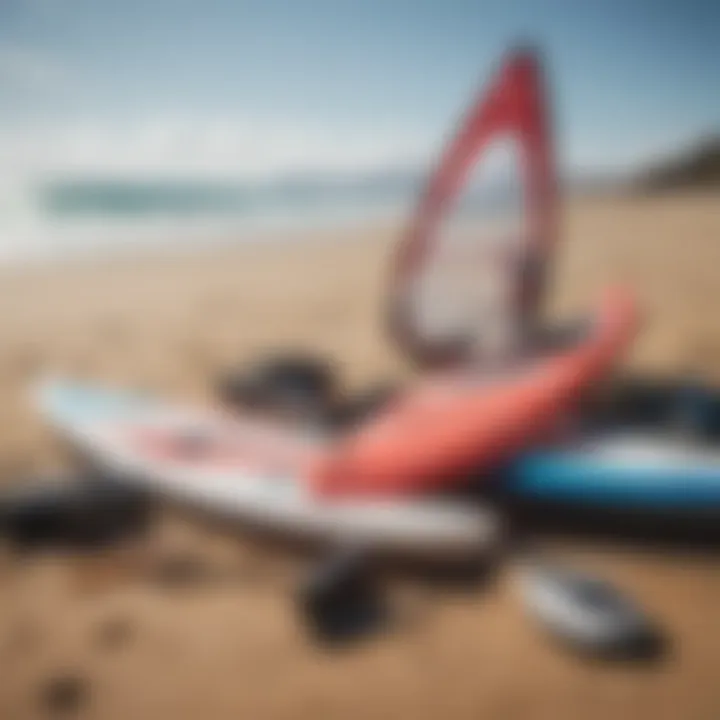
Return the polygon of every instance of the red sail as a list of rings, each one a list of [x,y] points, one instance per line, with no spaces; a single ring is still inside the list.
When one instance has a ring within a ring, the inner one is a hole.
[[[455,297],[470,285],[473,291],[483,291],[483,273],[507,274],[506,317],[500,321],[514,323],[513,333],[526,333],[535,322],[544,291],[547,262],[555,236],[556,180],[548,117],[539,61],[535,54],[523,49],[508,56],[487,91],[475,102],[443,153],[425,188],[409,228],[401,242],[392,266],[389,325],[392,336],[405,354],[417,364],[424,366],[456,361],[470,352],[475,339],[470,335],[484,332],[488,313],[477,319],[477,327],[466,327],[462,336],[437,338],[425,331],[419,318],[419,284],[438,261],[443,227],[469,182],[472,171],[487,159],[488,151],[497,140],[510,140],[516,149],[519,193],[521,197],[521,221],[515,232],[515,253],[510,266],[493,267],[486,258],[473,260],[466,250],[461,258],[456,256],[455,271],[446,273],[441,302],[463,301]],[[437,304],[440,290],[436,287],[434,300],[426,300]],[[490,314],[497,315],[496,308]]]

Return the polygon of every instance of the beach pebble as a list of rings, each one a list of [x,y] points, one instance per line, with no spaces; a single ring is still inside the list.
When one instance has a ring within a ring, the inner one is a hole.
[[[130,618],[122,617],[113,617],[103,620],[96,628],[94,634],[95,639],[99,647],[106,650],[115,650],[127,644],[133,636],[135,628],[134,624]]]
[[[89,691],[88,682],[83,678],[75,674],[61,675],[51,678],[40,688],[40,700],[43,707],[49,714],[56,716],[68,715],[77,712],[85,704]]]

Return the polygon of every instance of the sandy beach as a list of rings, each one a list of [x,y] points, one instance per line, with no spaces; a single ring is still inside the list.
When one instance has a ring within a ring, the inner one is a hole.
[[[7,553],[0,559],[0,718],[11,720],[49,716],[47,683],[66,675],[82,679],[84,699],[76,716],[104,720],[319,718],[473,718],[714,720],[720,716],[720,689],[716,679],[720,653],[720,566],[717,559],[680,553],[662,556],[635,548],[620,553],[589,546],[566,549],[617,582],[666,625],[674,642],[670,659],[650,669],[584,663],[554,647],[526,621],[509,588],[511,572],[486,591],[468,596],[414,589],[412,622],[364,644],[335,653],[317,649],[303,634],[292,607],[293,568],[249,544],[228,541],[168,518],[151,539],[155,555],[187,551],[212,570],[187,587],[171,589],[150,579],[148,571],[122,573],[123,555],[100,558],[63,555],[18,561]],[[275,242],[37,267],[0,271],[0,482],[57,465],[63,452],[29,407],[27,387],[42,372],[59,372],[115,384],[147,387],[173,397],[210,401],[211,379],[224,369],[271,350],[303,349],[335,358],[349,388],[411,374],[382,333],[382,305],[388,257],[400,228],[386,226],[291,236]],[[646,325],[627,363],[657,373],[691,373],[720,384],[720,195],[679,194],[662,197],[586,197],[566,203],[550,313],[564,317],[590,311],[603,285],[629,283],[640,297]]]

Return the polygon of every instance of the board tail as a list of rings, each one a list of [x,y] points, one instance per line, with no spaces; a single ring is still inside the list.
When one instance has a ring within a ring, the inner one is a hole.
[[[456,361],[466,355],[482,360],[490,355],[512,355],[535,325],[546,284],[547,267],[556,235],[556,173],[548,111],[539,55],[530,49],[520,49],[508,53],[486,92],[477,98],[442,154],[423,191],[415,213],[395,255],[391,273],[389,328],[392,337],[409,359],[423,367]],[[479,184],[470,177],[476,168],[482,171]]]

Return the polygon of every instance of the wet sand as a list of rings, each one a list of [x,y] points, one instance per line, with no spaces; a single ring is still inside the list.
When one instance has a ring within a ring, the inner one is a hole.
[[[670,658],[653,667],[609,666],[581,661],[553,646],[525,618],[511,591],[512,571],[484,592],[467,595],[412,587],[413,621],[375,639],[335,653],[319,649],[306,639],[294,613],[291,590],[300,568],[250,543],[231,541],[168,517],[151,538],[149,550],[92,557],[63,554],[19,560],[6,553],[0,557],[0,717],[17,719],[60,715],[109,719],[260,718],[633,718],[713,720],[720,715],[720,688],[715,680],[720,656],[720,563],[712,558],[685,553],[659,554],[635,548],[620,552],[587,545],[563,548],[621,585],[666,626],[674,642]],[[174,397],[209,400],[211,379],[221,370],[272,349],[300,348],[335,358],[349,388],[410,374],[382,334],[381,314],[387,257],[398,228],[389,226],[288,238],[271,244],[209,249],[188,253],[2,272],[0,279],[0,418],[0,480],[58,465],[63,452],[26,402],[28,385],[40,372],[57,371],[111,383],[147,386]],[[627,363],[652,371],[693,373],[720,384],[720,200],[718,195],[679,195],[662,198],[587,198],[568,202],[563,218],[563,240],[550,312],[562,316],[587,311],[607,282],[628,282],[636,289],[646,313],[646,327]],[[204,570],[183,583],[159,583],[148,556],[159,562],[171,555],[192,556]]]

